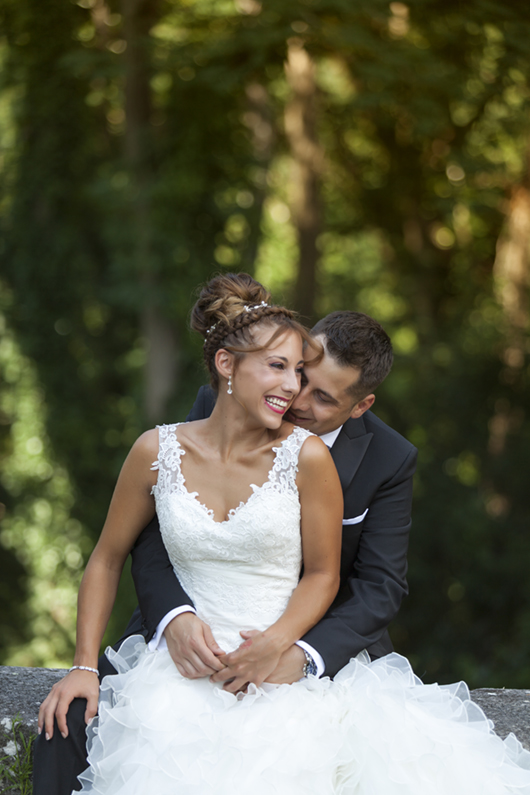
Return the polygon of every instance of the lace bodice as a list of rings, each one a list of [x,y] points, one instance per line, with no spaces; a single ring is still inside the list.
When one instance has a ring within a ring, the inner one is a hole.
[[[300,509],[296,479],[299,451],[310,432],[297,427],[274,451],[275,459],[266,481],[261,487],[251,483],[252,493],[248,500],[231,511],[224,522],[215,521],[213,513],[200,502],[198,492],[188,492],[181,470],[181,459],[185,452],[178,441],[176,433],[177,425],[159,426],[159,455],[152,468],[158,469],[158,480],[153,489],[162,537],[175,572],[185,590],[193,601],[199,616],[209,624],[217,641],[225,651],[232,650],[241,644],[240,629],[266,629],[283,613],[292,592],[298,583],[301,566]]]

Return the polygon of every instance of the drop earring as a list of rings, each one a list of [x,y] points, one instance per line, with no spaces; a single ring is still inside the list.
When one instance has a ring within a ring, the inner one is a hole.
[[[231,374],[228,379],[228,383],[227,394],[231,395],[233,392],[232,387],[232,383]]]

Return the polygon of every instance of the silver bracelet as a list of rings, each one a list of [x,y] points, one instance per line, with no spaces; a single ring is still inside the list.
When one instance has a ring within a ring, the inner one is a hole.
[[[88,671],[94,673],[99,676],[99,672],[98,669],[86,666],[80,665],[74,665],[69,669],[69,673],[75,670],[83,670]]]

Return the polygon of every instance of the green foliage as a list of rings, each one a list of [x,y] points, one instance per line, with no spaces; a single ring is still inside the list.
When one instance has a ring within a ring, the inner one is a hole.
[[[5,662],[58,665],[69,661],[73,645],[75,594],[81,569],[98,535],[116,475],[130,445],[147,424],[144,407],[145,365],[150,353],[141,311],[149,301],[176,329],[178,373],[163,420],[184,420],[203,375],[200,344],[187,331],[187,317],[197,285],[219,269],[253,270],[281,299],[292,302],[297,270],[297,239],[292,214],[292,157],[283,123],[291,92],[283,68],[290,40],[299,38],[314,61],[318,91],[317,136],[325,154],[320,176],[323,221],[315,314],[346,306],[373,314],[391,332],[396,352],[394,372],[378,391],[377,413],[419,447],[409,578],[411,593],[393,629],[397,648],[412,657],[418,673],[445,681],[463,676],[473,685],[524,685],[530,672],[525,656],[530,630],[526,573],[528,512],[523,473],[528,467],[528,328],[523,329],[522,363],[509,365],[515,330],[498,299],[493,266],[515,188],[528,183],[530,23],[525,9],[492,0],[473,0],[464,7],[453,0],[411,0],[406,4],[367,0],[224,1],[194,0],[151,5],[140,49],[148,95],[132,107],[130,41],[122,15],[129,4],[78,2],[6,0],[0,4],[2,81],[0,88],[0,250],[3,324],[0,346],[0,500],[5,506],[2,553],[0,649]],[[107,639],[118,637],[135,600],[126,575]],[[133,119],[145,112],[132,140]]]
[[[42,388],[38,381],[34,364],[22,354],[11,329],[7,326],[6,313],[9,309],[10,297],[4,286],[1,315],[2,333],[0,344],[0,411],[2,420],[0,442],[0,471],[4,517],[0,539],[2,545],[4,574],[1,595],[5,609],[1,615],[11,617],[3,625],[2,638],[3,654],[11,647],[19,648],[10,660],[14,664],[23,665],[41,661],[57,664],[69,653],[75,638],[75,590],[79,583],[83,559],[90,550],[90,544],[83,527],[71,513],[74,497],[71,479],[54,457],[46,427],[47,419]]]
[[[2,741],[7,743],[3,748],[3,755],[0,759],[0,782],[3,790],[8,788],[12,791],[17,792],[21,795],[30,795],[32,788],[32,773],[33,765],[32,748],[34,737],[27,738],[21,728],[22,723],[19,714],[12,719],[3,719]]]

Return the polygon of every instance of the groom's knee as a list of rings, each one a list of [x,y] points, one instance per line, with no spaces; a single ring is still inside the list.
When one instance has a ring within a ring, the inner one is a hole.
[[[53,737],[46,741],[44,732],[36,738],[34,745],[34,754],[33,791],[34,795],[70,795],[73,789],[77,791],[82,788],[76,777],[87,767],[86,756],[86,726],[85,721],[86,699],[76,698],[70,704],[67,715],[68,736],[63,739],[55,719]]]
[[[76,698],[69,705],[67,717],[68,734],[66,738],[62,737],[55,718],[53,737],[46,741],[44,732],[35,739],[34,747],[33,795],[71,795],[72,791],[78,791],[82,788],[77,778],[87,768],[86,731],[85,715],[87,703],[86,699]],[[98,661],[100,677],[116,674],[116,670],[103,654]]]

